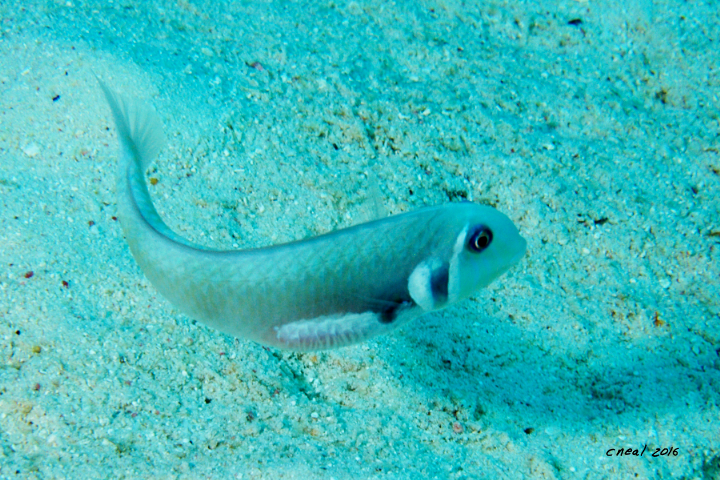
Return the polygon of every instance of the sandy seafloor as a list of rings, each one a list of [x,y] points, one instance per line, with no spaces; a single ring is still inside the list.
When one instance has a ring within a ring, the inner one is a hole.
[[[341,1],[1,1],[0,7],[0,478],[285,478],[289,479],[550,478],[720,478],[720,43],[720,8],[715,1]],[[373,178],[390,213],[464,199],[494,205],[514,220],[530,245],[522,263],[475,297],[358,346],[314,354],[280,352],[223,335],[184,316],[158,295],[132,259],[116,219],[117,136],[94,74],[123,94],[150,99],[166,125],[168,144],[149,173],[155,202],[170,226],[192,241],[221,248],[251,247],[302,238],[363,221],[372,215]],[[607,457],[608,448],[644,449],[644,456]],[[656,448],[671,448],[678,455],[651,457]]]

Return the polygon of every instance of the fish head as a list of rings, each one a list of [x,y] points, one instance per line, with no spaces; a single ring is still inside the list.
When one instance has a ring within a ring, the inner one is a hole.
[[[448,302],[451,303],[468,297],[481,288],[486,286],[520,261],[526,252],[527,243],[511,220],[505,215],[492,207],[475,204],[463,204],[464,208],[458,213],[462,220],[457,223],[457,233],[450,258],[448,272]]]

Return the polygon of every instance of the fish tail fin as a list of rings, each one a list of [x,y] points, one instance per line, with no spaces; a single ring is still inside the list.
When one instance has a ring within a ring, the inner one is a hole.
[[[125,153],[131,157],[143,173],[165,144],[165,136],[163,132],[163,125],[158,115],[152,107],[145,103],[116,94],[99,79],[99,84],[110,106],[115,122],[121,146]]]

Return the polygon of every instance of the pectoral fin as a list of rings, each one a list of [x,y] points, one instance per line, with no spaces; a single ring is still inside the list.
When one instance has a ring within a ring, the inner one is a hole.
[[[408,290],[413,301],[425,311],[430,311],[443,307],[447,302],[448,296],[449,264],[436,258],[430,258],[417,265],[411,274],[408,280]]]

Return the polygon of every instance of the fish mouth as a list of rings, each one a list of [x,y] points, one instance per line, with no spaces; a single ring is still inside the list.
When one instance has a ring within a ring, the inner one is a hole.
[[[514,265],[520,261],[524,256],[526,252],[527,245],[527,241],[522,237],[518,237],[518,241],[516,247],[516,252],[511,258],[510,263]]]

